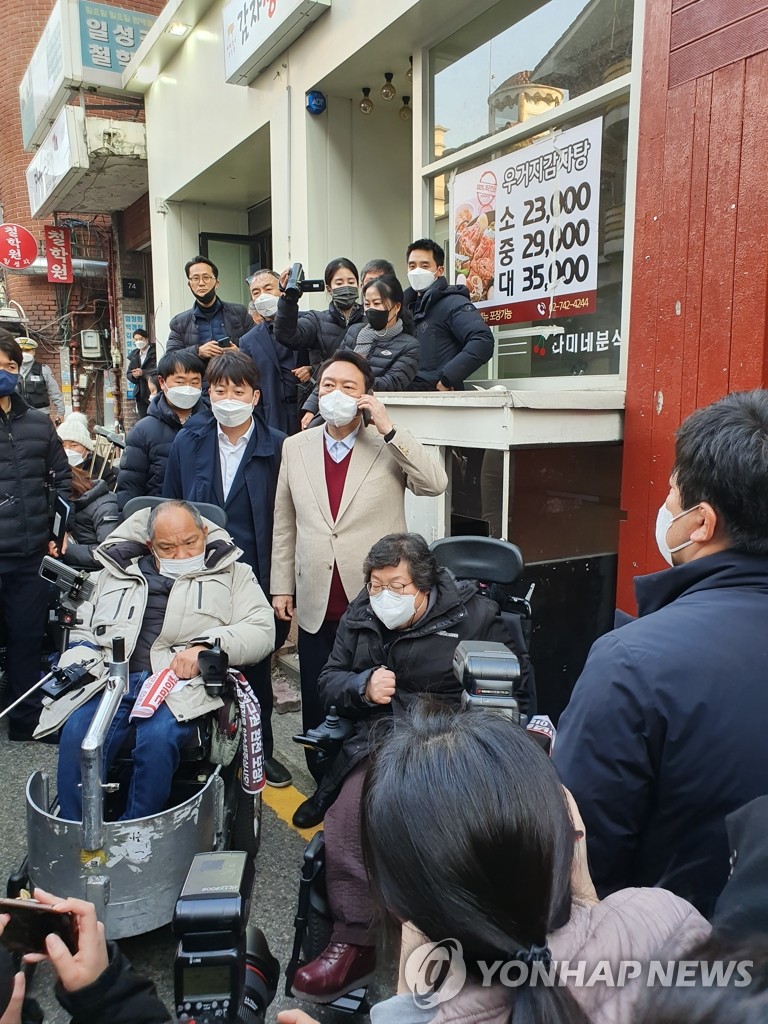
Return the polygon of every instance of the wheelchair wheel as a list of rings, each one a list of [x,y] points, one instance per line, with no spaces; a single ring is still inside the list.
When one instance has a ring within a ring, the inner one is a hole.
[[[246,793],[240,790],[237,797],[237,804],[234,815],[231,836],[229,845],[231,849],[242,850],[254,858],[258,852],[261,838],[262,810],[262,800],[261,793],[255,795]]]

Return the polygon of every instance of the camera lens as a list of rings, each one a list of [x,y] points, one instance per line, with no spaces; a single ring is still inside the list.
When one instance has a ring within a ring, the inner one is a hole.
[[[263,1024],[266,1009],[274,999],[279,981],[280,969],[278,960],[271,954],[265,937],[262,931],[256,927],[248,926],[246,934],[246,952],[245,973],[242,998],[237,1018],[240,1024]]]

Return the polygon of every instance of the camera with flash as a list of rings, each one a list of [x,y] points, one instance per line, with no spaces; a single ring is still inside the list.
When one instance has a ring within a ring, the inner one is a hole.
[[[461,700],[462,708],[475,709],[490,709],[502,711],[516,723],[525,727],[527,723],[526,715],[521,717],[517,700],[514,696],[514,689],[521,676],[520,664],[516,655],[504,644],[484,641],[462,641],[457,645],[453,659],[454,675],[463,688]]]

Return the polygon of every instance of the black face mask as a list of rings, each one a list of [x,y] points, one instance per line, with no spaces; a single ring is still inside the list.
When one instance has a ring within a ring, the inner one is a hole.
[[[369,325],[374,331],[384,331],[387,327],[390,311],[385,309],[370,308],[366,310],[365,315]]]
[[[195,295],[195,299],[197,303],[203,306],[208,306],[215,300],[216,294],[216,288],[215,286],[203,295]]]
[[[359,300],[359,288],[356,286],[342,286],[332,289],[331,295],[334,305],[340,310],[347,310],[352,308]]]

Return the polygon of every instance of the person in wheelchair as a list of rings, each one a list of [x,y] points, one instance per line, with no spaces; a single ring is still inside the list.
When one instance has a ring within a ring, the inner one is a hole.
[[[138,511],[115,530],[97,550],[96,558],[102,566],[91,603],[84,603],[60,665],[94,662],[89,671],[94,681],[53,701],[47,697],[35,736],[42,737],[62,727],[58,768],[58,795],[62,819],[81,820],[80,749],[105,685],[113,638],[124,637],[129,667],[129,693],[124,697],[107,734],[104,751],[104,772],[133,736],[132,772],[123,819],[134,819],[158,813],[165,807],[183,746],[194,736],[198,719],[222,706],[222,699],[208,695],[198,671],[198,654],[218,640],[232,665],[256,663],[274,648],[274,615],[249,566],[237,560],[241,553],[225,530],[206,524],[193,504],[170,499],[151,509]],[[177,684],[149,718],[129,719],[143,683],[150,675],[168,668],[179,678]]]
[[[349,606],[340,623],[333,651],[319,679],[320,696],[328,710],[334,705],[340,715],[355,721],[355,728],[328,769],[312,801],[320,819],[325,808],[326,887],[334,924],[330,945],[315,959],[297,970],[292,986],[295,997],[324,1003],[367,982],[376,964],[372,899],[362,853],[360,826],[362,785],[372,745],[391,724],[404,717],[415,700],[426,695],[458,707],[462,690],[452,668],[455,649],[462,640],[500,642],[515,650],[511,634],[495,602],[480,594],[474,581],[458,581],[449,570],[439,567],[424,538],[412,532],[386,535],[371,548],[363,564],[366,587]],[[527,676],[521,676],[515,694],[522,714],[528,713],[531,700]]]

